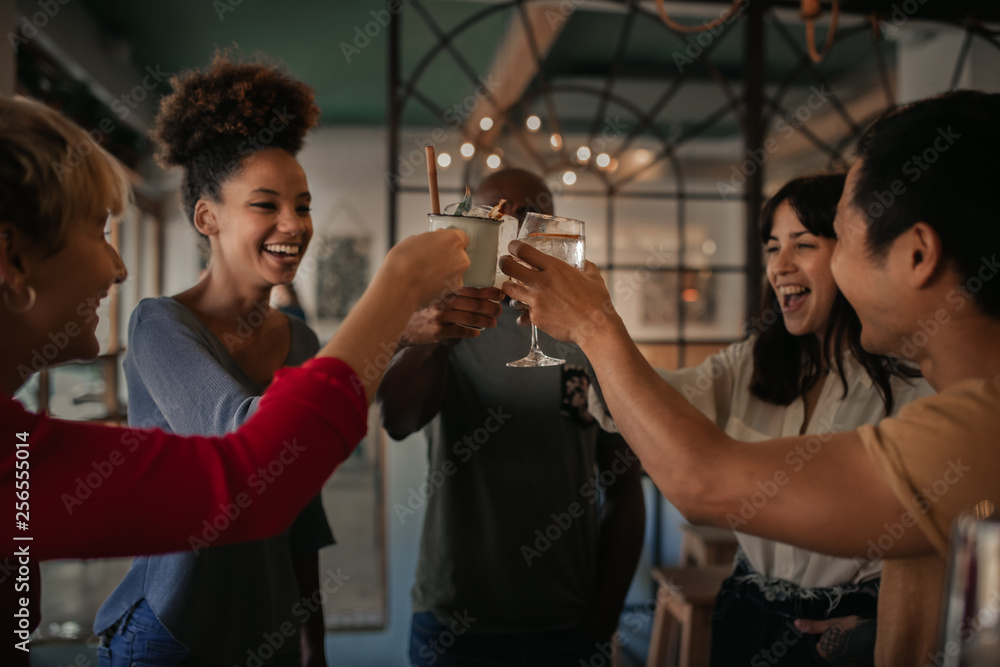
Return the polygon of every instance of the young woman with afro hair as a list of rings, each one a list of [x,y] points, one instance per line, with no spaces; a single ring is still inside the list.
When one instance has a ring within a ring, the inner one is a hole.
[[[188,434],[218,435],[235,430],[255,412],[259,399],[278,368],[301,364],[319,350],[318,338],[304,322],[269,307],[271,288],[291,282],[313,234],[307,177],[296,159],[307,131],[319,122],[312,89],[275,65],[241,60],[220,52],[207,69],[184,72],[171,79],[172,93],[163,99],[152,134],[162,166],[183,169],[181,192],[184,212],[211,249],[208,267],[197,284],[174,296],[142,300],[130,317],[126,366],[131,424]],[[213,548],[211,530],[193,537],[188,552],[136,558],[128,574],[99,610],[94,629],[102,638],[102,665],[216,665],[251,664],[271,666],[325,665],[323,612],[299,604],[319,589],[317,550],[334,542],[318,495],[286,533],[267,540]],[[261,471],[252,502],[267,502],[267,479],[281,471]],[[290,443],[283,465],[294,466],[295,444]]]

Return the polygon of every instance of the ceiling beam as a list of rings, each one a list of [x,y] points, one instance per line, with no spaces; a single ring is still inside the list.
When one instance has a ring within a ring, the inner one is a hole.
[[[579,3],[553,0],[552,2],[531,2],[524,5],[526,22],[516,8],[498,45],[484,79],[501,83],[492,92],[492,99],[487,99],[466,119],[465,136],[477,136],[481,132],[479,128],[481,119],[488,116],[495,120],[501,118],[521,99],[538,72],[538,64],[532,55],[532,36],[540,58],[544,60]],[[492,129],[481,133],[480,146],[492,146],[501,128],[501,123],[495,123]],[[530,35],[525,29],[525,22],[530,26]]]

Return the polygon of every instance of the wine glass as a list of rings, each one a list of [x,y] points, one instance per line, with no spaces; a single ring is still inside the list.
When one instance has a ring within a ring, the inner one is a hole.
[[[562,260],[581,270],[584,266],[585,248],[584,222],[532,212],[527,214],[516,237],[546,254]],[[531,347],[527,355],[521,359],[506,363],[510,367],[542,367],[564,364],[565,360],[548,356],[539,348],[537,327],[532,325]]]

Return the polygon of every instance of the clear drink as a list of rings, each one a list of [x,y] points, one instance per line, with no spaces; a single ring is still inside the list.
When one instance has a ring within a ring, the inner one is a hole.
[[[526,237],[525,242],[546,254],[560,259],[581,270],[583,269],[585,257],[585,243],[583,235],[547,233],[535,232]]]
[[[518,238],[541,252],[566,262],[580,271],[585,267],[585,244],[584,223],[578,220],[547,215],[531,212],[526,215],[518,234]],[[561,365],[565,360],[546,355],[539,347],[537,327],[532,326],[531,346],[527,355],[521,359],[506,363],[511,367],[533,367]]]

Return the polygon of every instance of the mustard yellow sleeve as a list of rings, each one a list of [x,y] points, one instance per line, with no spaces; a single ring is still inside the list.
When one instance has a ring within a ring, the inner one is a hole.
[[[874,426],[866,425],[857,430],[869,456],[910,516],[900,516],[902,525],[918,525],[940,554],[946,554],[952,522],[958,514],[970,510],[984,500],[1000,505],[1000,448],[997,444],[997,435],[1000,431],[1000,381],[994,380],[965,381],[939,394],[915,401],[904,407],[896,418],[887,419]]]

